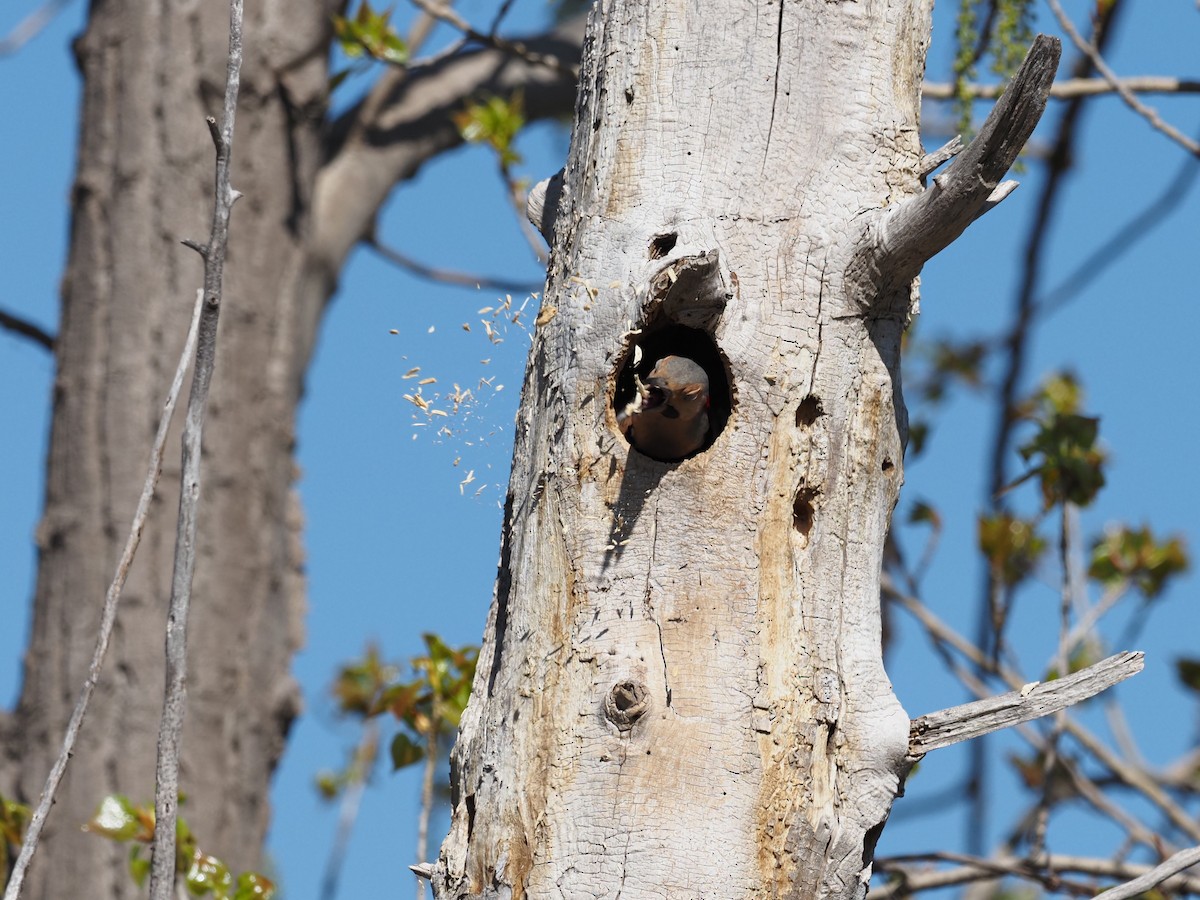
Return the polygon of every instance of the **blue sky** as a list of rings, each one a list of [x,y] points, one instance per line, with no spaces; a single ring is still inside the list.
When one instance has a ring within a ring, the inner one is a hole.
[[[323,331],[300,416],[299,447],[307,530],[310,599],[306,647],[295,662],[307,702],[277,780],[270,850],[290,900],[313,898],[335,826],[335,809],[320,802],[311,786],[316,770],[340,764],[354,734],[333,717],[326,688],[337,665],[376,640],[387,657],[401,661],[421,651],[421,632],[436,631],[453,644],[479,641],[492,589],[511,436],[528,338],[516,328],[492,344],[479,323],[498,299],[494,291],[450,288],[415,279],[365,250],[353,257]],[[1117,519],[1197,538],[1200,469],[1192,458],[1200,437],[1195,415],[1200,386],[1194,341],[1200,332],[1200,190],[1193,188],[1176,208],[1064,309],[1044,322],[1034,339],[1028,384],[1064,366],[1079,374],[1112,459],[1108,487],[1083,521],[1090,534]],[[8,122],[0,153],[6,178],[0,261],[6,276],[0,305],[54,329],[63,263],[79,89],[68,48],[85,12],[77,2],[18,56],[0,60],[0,106]],[[540,270],[518,230],[488,152],[469,147],[439,159],[398,191],[381,223],[381,239],[430,264],[539,281]],[[15,698],[33,574],[32,532],[38,517],[52,369],[48,353],[0,331],[0,470],[6,474],[0,525],[0,703]],[[1079,157],[1051,232],[1045,286],[1054,285],[1172,180],[1184,154],[1113,98],[1094,100],[1085,117]],[[974,518],[981,504],[992,412],[975,397],[959,392],[936,416],[930,449],[908,466],[898,522],[917,498],[936,504],[946,524],[940,548],[925,585],[925,598],[952,625],[970,631],[979,577]],[[1039,166],[1031,164],[1018,191],[925,269],[919,334],[925,338],[989,336],[1007,320],[1019,252],[1037,193]],[[1148,655],[1146,672],[1120,690],[1135,734],[1149,762],[1165,763],[1196,740],[1198,708],[1173,685],[1173,659],[1200,651],[1196,577],[1188,576],[1157,604],[1141,641]],[[418,788],[416,771],[381,775],[365,799],[340,896],[372,896],[408,887]],[[1120,73],[1196,76],[1200,13],[1193,2],[1133,3],[1109,59]],[[964,754],[948,750],[925,761],[879,845],[880,854],[929,848],[930,836],[958,833],[959,813],[905,821],[904,806],[956,784]],[[911,716],[963,701],[963,691],[930,660],[922,635],[898,614],[899,633],[888,671]],[[1014,627],[1023,663],[1034,677],[1052,653],[1057,595],[1049,569],[1044,584],[1023,594]],[[406,372],[416,366],[439,381],[424,392],[470,387],[478,401],[441,436],[414,424]],[[537,179],[559,168],[567,139],[553,126],[538,126],[522,136],[523,172]],[[945,2],[936,11],[930,78],[946,80],[953,9]],[[1151,97],[1150,102],[1186,133],[1198,133],[1200,97]],[[1112,834],[1079,819],[1054,850],[1095,853]],[[546,13],[541,0],[521,0],[512,20],[533,25]],[[482,0],[459,7],[472,21],[487,22],[493,8]],[[33,5],[24,1],[0,12],[4,32]],[[1039,8],[1041,30],[1058,32],[1046,11]],[[1068,9],[1085,22],[1084,3]]]

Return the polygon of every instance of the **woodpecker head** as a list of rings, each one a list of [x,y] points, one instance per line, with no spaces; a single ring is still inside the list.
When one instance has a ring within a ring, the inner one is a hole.
[[[665,461],[678,460],[696,453],[705,443],[708,433],[709,379],[704,369],[692,360],[676,356],[667,356],[659,361],[644,382],[635,379],[638,395],[618,416],[618,423],[633,445],[646,456]]]
[[[691,359],[675,356],[667,356],[658,362],[647,378],[643,403],[643,412],[657,412],[667,418],[678,418],[689,419],[708,408],[709,402],[709,380],[706,371]]]

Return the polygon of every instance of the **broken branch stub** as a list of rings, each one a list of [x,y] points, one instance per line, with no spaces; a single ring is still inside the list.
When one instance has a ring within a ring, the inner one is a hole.
[[[945,171],[936,177],[926,191],[879,212],[867,225],[846,273],[857,289],[859,306],[871,310],[877,297],[912,281],[926,261],[948,246],[976,219],[1010,193],[1016,183],[1001,181],[1037,125],[1044,111],[1061,53],[1061,43],[1056,37],[1037,35],[1021,67],[973,140]]]
[[[651,297],[661,298],[663,315],[672,322],[711,333],[723,314],[729,299],[720,271],[718,250],[713,250],[675,260],[663,268],[651,281]]]
[[[1117,654],[1070,675],[1047,682],[1034,682],[1017,691],[957,706],[919,717],[911,722],[909,752],[911,757],[916,759],[933,750],[1052,714],[1089,698],[1140,672],[1144,665],[1144,654],[1138,651]]]

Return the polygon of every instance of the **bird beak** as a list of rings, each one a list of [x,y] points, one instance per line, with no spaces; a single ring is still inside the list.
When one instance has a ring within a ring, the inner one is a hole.
[[[652,376],[646,380],[646,389],[644,393],[644,400],[643,409],[653,409],[665,405],[669,400],[670,392],[665,378]]]

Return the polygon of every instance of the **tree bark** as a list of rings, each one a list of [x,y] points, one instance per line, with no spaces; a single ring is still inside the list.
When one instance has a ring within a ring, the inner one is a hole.
[[[993,128],[948,179],[922,194],[919,94],[930,27],[930,0],[768,5],[757,10],[639,0],[599,0],[589,26],[570,158],[551,227],[534,211],[554,243],[540,325],[531,350],[517,432],[499,576],[472,698],[453,757],[454,817],[433,877],[438,897],[861,897],[869,881],[873,848],[908,768],[908,718],[892,691],[880,657],[879,577],[885,538],[902,479],[906,418],[899,385],[899,341],[917,302],[913,281],[922,264],[1007,192],[997,181],[1017,129]],[[627,446],[613,416],[633,378],[671,352],[702,362],[712,383],[712,446],[679,463],[655,462]],[[913,230],[933,218],[929,241]]]
[[[205,238],[212,209],[213,151],[204,116],[220,113],[229,12],[221,3],[94,3],[86,32],[75,46],[85,85],[68,268],[64,279],[45,511],[38,533],[39,568],[32,630],[9,752],[21,796],[36,801],[85,674],[102,599],[137,499],[160,407],[201,277],[200,259],[178,241]],[[303,589],[299,508],[293,489],[294,412],[316,327],[316,311],[296,309],[311,211],[309,199],[320,157],[330,5],[279,1],[255,4],[246,21],[247,46],[233,183],[248,195],[236,210],[226,289],[228,301],[205,442],[206,495],[199,536],[190,652],[192,660],[182,780],[188,799],[183,813],[209,850],[239,869],[257,865],[268,818],[267,785],[300,699],[288,665],[300,642]],[[163,639],[178,491],[178,456],[173,449],[123,601],[105,680],[101,681],[24,897],[133,897],[139,894],[127,872],[127,849],[79,832],[105,793],[122,792],[143,803],[152,798],[156,732],[163,691]]]

